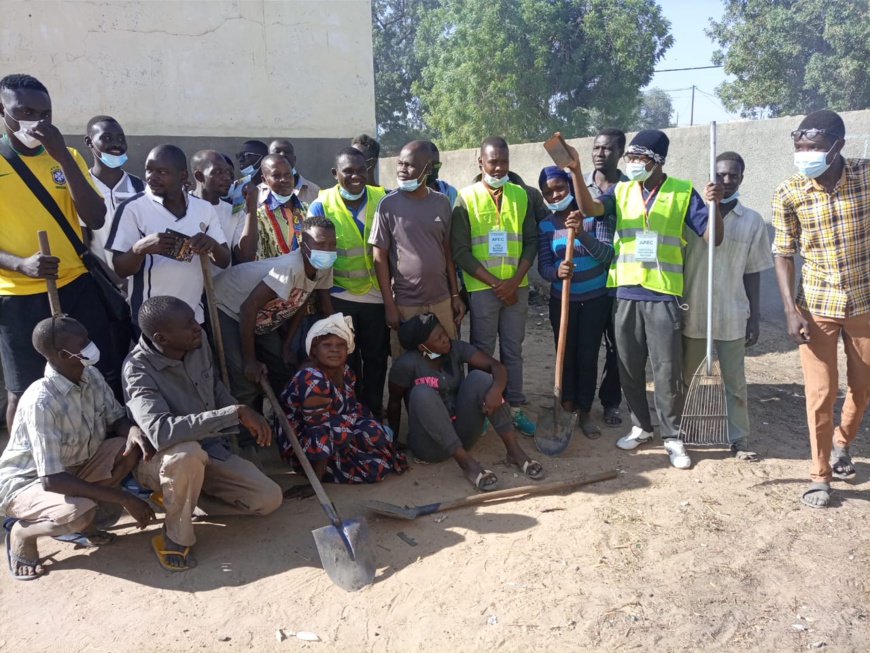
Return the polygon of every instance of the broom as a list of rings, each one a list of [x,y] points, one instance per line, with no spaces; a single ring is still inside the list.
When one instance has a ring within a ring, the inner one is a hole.
[[[727,406],[724,387],[718,362],[713,355],[713,273],[716,232],[715,227],[715,203],[710,201],[710,214],[708,252],[706,349],[706,356],[699,366],[692,378],[687,395],[681,424],[683,440],[686,444],[706,446],[728,444]],[[710,124],[711,161],[711,181],[716,180],[716,125],[715,121]]]

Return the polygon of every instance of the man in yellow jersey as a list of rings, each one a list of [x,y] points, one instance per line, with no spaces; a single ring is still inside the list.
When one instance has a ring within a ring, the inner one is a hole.
[[[537,225],[533,206],[524,187],[509,181],[509,148],[503,137],[491,136],[483,140],[478,161],[482,174],[482,180],[460,190],[452,215],[451,242],[454,263],[463,270],[464,283],[468,292],[471,321],[471,344],[491,356],[495,353],[496,337],[499,341],[499,358],[507,369],[506,400],[510,403],[513,420],[516,429],[529,436],[534,435],[535,425],[524,413],[522,344],[524,340],[529,296],[527,274],[537,254]]]
[[[357,149],[348,146],[337,154],[332,172],[337,182],[336,186],[321,191],[318,199],[309,206],[309,216],[325,216],[336,226],[337,258],[333,266],[334,285],[331,291],[333,311],[352,317],[356,344],[354,352],[348,356],[348,363],[357,375],[357,398],[381,420],[384,387],[390,350],[390,336],[383,299],[378,282],[369,239],[378,203],[385,194],[384,188],[367,185],[367,165],[365,156]]]
[[[625,173],[630,181],[620,181],[593,200],[583,177],[576,151],[569,147],[574,161],[568,166],[573,176],[579,206],[584,215],[600,217],[610,214],[617,215],[613,260],[606,285],[616,288],[615,327],[620,379],[625,397],[632,413],[633,429],[617,441],[617,448],[631,450],[652,440],[653,430],[646,392],[646,364],[648,358],[652,367],[656,408],[662,438],[672,466],[679,469],[689,469],[691,461],[680,438],[680,423],[684,401],[682,373],[681,300],[683,293],[683,230],[686,226],[705,240],[709,239],[709,212],[705,202],[719,202],[724,194],[721,184],[710,182],[704,186],[704,200],[692,187],[691,182],[668,176],[663,171],[669,147],[668,136],[659,130],[643,130],[634,137],[625,154]],[[717,208],[716,213],[716,246],[722,242],[724,227]]]
[[[97,365],[117,397],[121,396],[119,361],[114,354],[107,316],[98,287],[59,224],[14,168],[13,164],[23,163],[56,204],[75,236],[80,240],[82,233],[79,219],[91,230],[99,230],[106,220],[106,205],[96,189],[83,158],[72,148],[67,148],[60,132],[52,122],[52,100],[44,85],[29,75],[13,74],[0,79],[0,115],[3,121],[3,135],[0,141],[0,295],[0,352],[8,394],[7,423],[11,431],[19,398],[28,387],[43,375],[45,360],[32,346],[32,333],[37,323],[50,316],[45,278],[56,279],[62,310],[85,326],[91,339],[102,353]],[[52,256],[41,256],[37,234],[41,230],[48,232]]]

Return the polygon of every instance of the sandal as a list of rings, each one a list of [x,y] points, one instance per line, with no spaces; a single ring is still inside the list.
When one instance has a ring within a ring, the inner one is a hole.
[[[479,490],[485,492],[491,491],[496,489],[499,483],[499,480],[496,474],[490,470],[484,469],[476,477],[472,484]]]
[[[533,480],[542,480],[545,476],[545,472],[541,464],[537,461],[529,459],[522,464],[522,466],[518,465],[525,476]]]
[[[757,453],[750,451],[744,440],[741,440],[730,444],[730,450],[734,455],[735,459],[739,461],[750,462],[758,462],[760,459]]]
[[[117,538],[115,534],[104,531],[95,531],[91,533],[72,533],[64,535],[54,536],[52,539],[63,542],[71,543],[86,548],[95,548],[111,544],[115,542]]]
[[[160,564],[165,570],[173,572],[185,571],[195,567],[197,562],[190,556],[190,547],[184,547],[182,551],[170,550],[166,550],[164,537],[161,533],[152,538],[151,543]],[[182,557],[184,561],[184,565],[179,567],[169,565],[166,559],[169,556],[178,556]]]
[[[809,488],[805,491],[801,498],[802,503],[812,508],[826,508],[829,504],[832,492],[829,483],[815,482],[810,484]],[[812,501],[810,497],[818,496],[819,501]]]
[[[579,426],[586,437],[591,440],[598,440],[601,436],[601,429],[591,420],[589,411],[578,411],[576,413],[578,417]]]
[[[852,478],[856,475],[856,471],[853,465],[848,446],[841,447],[835,445],[832,450],[829,463],[832,467],[832,475],[836,478],[843,480]]]
[[[12,565],[13,561],[20,566],[30,567],[33,572],[39,565],[39,560],[29,560],[11,551],[11,531],[14,525],[18,520],[14,518],[6,518],[3,523],[3,527],[5,531],[5,544],[7,556],[7,561],[9,572],[13,579],[21,581],[25,581],[34,580],[39,578],[46,572],[38,573],[33,573],[28,575],[16,574]]]
[[[620,416],[618,408],[614,407],[605,407],[603,414],[605,424],[609,427],[616,427],[622,425],[623,421]]]

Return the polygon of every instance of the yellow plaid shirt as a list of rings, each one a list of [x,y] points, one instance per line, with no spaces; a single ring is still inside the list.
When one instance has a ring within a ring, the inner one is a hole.
[[[797,306],[819,316],[841,318],[870,313],[870,160],[846,159],[842,177],[832,192],[828,192],[815,181],[797,174],[779,186],[774,194],[772,223],[776,230],[773,251],[775,255],[792,258],[799,249],[804,261],[800,282],[795,299]]]

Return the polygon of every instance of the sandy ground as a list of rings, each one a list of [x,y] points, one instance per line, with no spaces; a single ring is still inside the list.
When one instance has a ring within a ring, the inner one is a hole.
[[[156,525],[143,534],[127,527],[114,545],[86,552],[48,539],[40,545],[50,574],[32,583],[16,582],[0,572],[4,617],[0,623],[0,651],[480,651],[733,651],[870,651],[870,494],[867,421],[856,444],[857,481],[836,484],[835,505],[826,511],[802,507],[797,498],[807,482],[809,451],[798,357],[778,323],[765,321],[761,341],[748,361],[749,392],[755,447],[764,459],[756,465],[734,461],[724,450],[694,450],[691,471],[672,470],[659,443],[628,455],[612,444],[626,429],[605,429],[602,439],[590,442],[578,432],[562,458],[543,460],[551,480],[586,477],[617,468],[619,477],[566,495],[535,497],[403,521],[368,517],[379,568],[374,585],[352,595],[335,587],[320,568],[311,530],[324,525],[324,516],[314,499],[288,502],[267,519],[241,518],[197,525],[197,569],[176,575],[160,569],[148,544]],[[362,514],[361,503],[371,498],[411,505],[462,497],[473,492],[452,461],[441,465],[419,466],[374,487],[328,487],[344,517]],[[533,307],[526,344],[527,390],[536,403],[544,402],[552,382],[552,335],[542,307]],[[503,465],[503,449],[491,431],[473,453],[500,473],[503,488],[523,485],[525,480]],[[277,628],[317,633],[322,642],[276,641]],[[298,480],[274,464],[275,479],[287,487]]]

